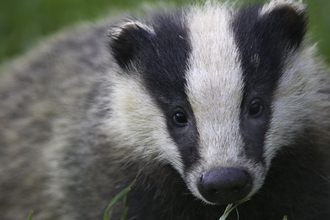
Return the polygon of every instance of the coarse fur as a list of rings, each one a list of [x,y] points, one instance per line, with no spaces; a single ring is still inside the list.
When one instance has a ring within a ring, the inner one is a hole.
[[[100,219],[110,200],[136,178],[136,182],[128,196],[128,219],[165,220],[183,219],[192,220],[218,220],[228,204],[250,198],[231,213],[227,219],[282,220],[285,215],[291,220],[330,219],[330,158],[330,76],[323,64],[315,54],[315,48],[305,36],[307,19],[305,13],[306,7],[302,2],[291,0],[272,0],[268,3],[239,7],[226,3],[207,2],[203,5],[195,5],[180,9],[162,9],[141,18],[128,17],[115,22],[103,22],[64,32],[44,42],[37,48],[19,58],[4,65],[1,70],[0,89],[0,220],[25,219],[30,210],[34,210],[34,219]],[[246,191],[238,197],[230,193],[216,198],[206,196],[200,184],[207,173],[233,167],[248,176]],[[112,219],[120,219],[122,209],[119,203],[112,214]],[[256,102],[262,106],[259,112],[250,111]]]

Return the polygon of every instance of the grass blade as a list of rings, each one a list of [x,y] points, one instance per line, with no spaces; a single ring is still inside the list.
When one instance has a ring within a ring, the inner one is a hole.
[[[247,199],[241,201],[235,204],[228,204],[223,214],[220,218],[219,220],[226,220],[229,215],[231,212],[232,211],[239,205],[249,200],[251,198],[247,198]]]
[[[32,220],[33,218],[33,211],[31,210],[28,216],[28,220]]]
[[[124,203],[123,201],[124,205],[124,211],[122,215],[121,220],[127,220],[128,207],[127,202],[127,194],[124,198]]]
[[[118,201],[126,196],[130,191],[133,185],[135,184],[136,180],[136,178],[131,184],[116,195],[110,202],[104,214],[103,220],[108,220],[109,218],[109,213],[110,211],[113,207]],[[126,206],[124,211],[128,212],[127,211],[126,208],[127,208]],[[125,212],[124,213],[125,215]]]

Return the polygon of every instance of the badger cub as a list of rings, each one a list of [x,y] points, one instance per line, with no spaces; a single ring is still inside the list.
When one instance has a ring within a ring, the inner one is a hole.
[[[305,39],[306,25],[305,4],[292,0],[273,0],[263,5],[249,5],[241,7],[212,2],[176,10],[161,10],[139,19],[129,17],[112,23],[99,23],[65,32],[43,42],[41,46],[12,62],[6,64],[1,68],[0,95],[0,220],[25,219],[30,210],[34,210],[34,220],[65,220],[100,219],[110,200],[136,178],[136,182],[128,196],[128,220],[218,220],[227,205],[249,199],[229,215],[229,220],[282,220],[285,215],[290,220],[330,220],[330,157],[330,77],[321,61],[315,55],[315,48]],[[120,219],[122,209],[120,203],[112,212],[112,219]]]

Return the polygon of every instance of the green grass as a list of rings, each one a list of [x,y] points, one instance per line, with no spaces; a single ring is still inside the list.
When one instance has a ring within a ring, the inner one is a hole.
[[[228,204],[223,214],[220,218],[219,220],[226,220],[230,213],[238,207],[236,206],[238,206],[243,203],[248,201],[249,199],[250,201],[250,198],[246,198],[248,199],[245,199],[239,202],[234,204],[232,203],[233,204]]]
[[[28,220],[33,220],[33,211],[30,211],[29,215],[28,216]]]
[[[121,200],[123,200],[124,206],[123,213],[121,219],[122,220],[126,220],[128,211],[127,200],[127,195],[131,190],[131,189],[134,185],[136,181],[136,179],[134,179],[134,180],[131,184],[116,195],[110,202],[106,210],[105,211],[103,218],[103,220],[108,220],[112,209],[115,205],[116,204]]]
[[[49,0],[45,1],[39,0],[0,0],[0,63],[3,59],[12,57],[29,49],[44,37],[52,33],[65,26],[86,20],[94,20],[103,16],[106,16],[110,12],[118,11],[129,8],[134,8],[139,5],[139,1],[133,0],[56,0]]]
[[[86,20],[94,20],[103,16],[110,12],[126,9],[135,9],[142,1],[134,0],[49,0],[45,1],[39,0],[0,0],[0,62],[7,58],[13,57],[29,49],[44,37],[53,33],[65,26]],[[328,14],[330,10],[330,1],[324,0],[304,0],[309,3],[310,25],[310,32],[313,37],[313,41],[319,41],[319,51],[326,59],[330,64],[330,17]],[[175,2],[179,4],[189,2],[189,0],[168,0],[165,2]],[[257,0],[239,0],[239,2],[249,2]],[[160,2],[156,0],[146,0],[145,2]]]

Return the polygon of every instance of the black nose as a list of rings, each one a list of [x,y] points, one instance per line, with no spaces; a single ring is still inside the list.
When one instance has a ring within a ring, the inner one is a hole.
[[[202,196],[208,201],[213,203],[222,204],[228,204],[233,203],[245,198],[251,190],[252,186],[252,181],[251,177],[248,172],[244,170],[236,168],[217,168],[202,174],[198,186],[198,188]]]

